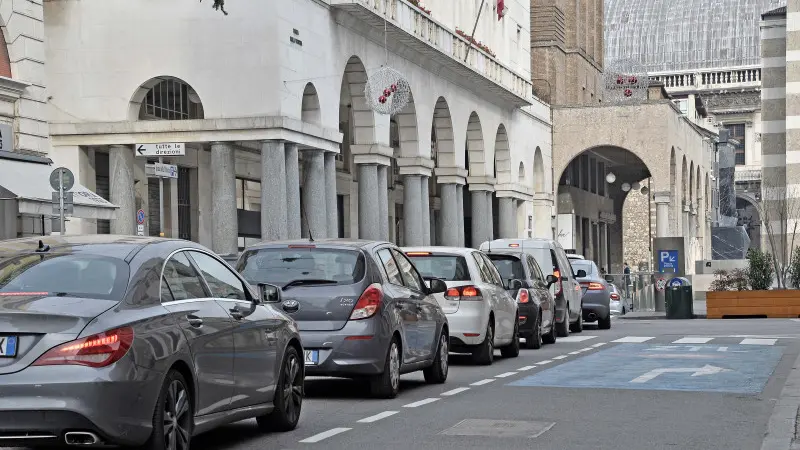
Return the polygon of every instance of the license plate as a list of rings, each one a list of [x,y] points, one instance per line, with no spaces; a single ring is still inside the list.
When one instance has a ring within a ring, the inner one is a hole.
[[[318,350],[305,350],[305,364],[308,365],[317,365],[319,361],[319,355]]]
[[[0,336],[0,357],[15,357],[17,354],[18,340],[18,336]]]

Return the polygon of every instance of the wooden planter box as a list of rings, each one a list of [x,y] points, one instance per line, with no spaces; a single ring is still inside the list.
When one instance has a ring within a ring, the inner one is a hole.
[[[800,318],[800,290],[763,290],[761,291],[709,291],[706,298],[707,310],[707,319],[713,319],[730,318],[740,316],[757,316],[771,318]]]

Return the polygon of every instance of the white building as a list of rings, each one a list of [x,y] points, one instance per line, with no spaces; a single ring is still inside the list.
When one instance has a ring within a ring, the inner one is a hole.
[[[197,1],[53,0],[38,4],[16,0],[1,3],[0,16],[10,55],[11,76],[0,79],[22,91],[16,112],[0,116],[16,126],[15,150],[46,156],[73,171],[79,184],[109,200],[102,213],[69,218],[66,232],[137,234],[137,210],[145,210],[144,234],[192,239],[227,254],[254,240],[306,236],[310,227],[314,237],[330,236],[392,239],[402,244],[474,245],[496,236],[551,235],[552,186],[550,108],[533,97],[530,82],[530,2],[506,0],[507,14],[498,21],[495,0],[486,0],[474,37],[485,47],[470,46],[460,32],[470,35],[481,0],[453,3],[443,0],[431,0],[422,7],[409,0],[287,0],[283,2],[232,2],[226,16]],[[401,113],[391,117],[371,111],[364,93],[366,79],[385,63],[405,74],[414,98]],[[137,143],[186,143],[186,155],[163,160],[179,167],[178,178],[164,182],[164,224],[159,223],[159,181],[144,174],[148,159],[133,154]],[[17,227],[15,235],[38,232]],[[30,128],[39,133],[37,141],[27,136]],[[28,184],[48,183],[30,178]],[[11,192],[19,199],[27,192]]]

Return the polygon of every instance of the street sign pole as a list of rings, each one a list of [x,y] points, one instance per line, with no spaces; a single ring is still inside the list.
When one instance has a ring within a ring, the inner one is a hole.
[[[160,230],[159,236],[164,237],[165,236],[164,231],[164,181],[163,177],[159,177],[159,232]],[[159,157],[159,163],[163,165],[163,157]]]
[[[65,236],[65,215],[64,192],[64,186],[63,182],[64,172],[62,168],[59,168],[59,192],[60,226],[60,232],[61,236]]]

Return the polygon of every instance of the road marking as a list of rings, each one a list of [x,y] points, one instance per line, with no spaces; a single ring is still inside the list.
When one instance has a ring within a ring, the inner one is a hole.
[[[587,348],[580,349],[579,352],[585,352],[593,350],[593,348],[591,347],[585,347]]]
[[[496,380],[493,379],[485,379],[470,384],[473,386],[479,386],[487,384],[492,382]]]
[[[495,378],[505,378],[517,374],[517,372],[507,372],[495,376]]]
[[[620,343],[641,343],[654,339],[655,337],[632,336],[628,336],[613,341],[611,342]]]
[[[465,387],[460,387],[462,388],[457,388],[443,393],[439,395],[446,396],[451,396],[468,390],[471,388]]]
[[[699,337],[695,338],[691,337],[685,337],[672,342],[674,344],[705,344],[711,341],[714,338]]]
[[[372,423],[385,418],[389,417],[398,413],[398,411],[386,411],[381,413],[356,421],[359,423]]]
[[[551,360],[544,360],[537,363],[539,365],[543,365],[548,364],[554,362]]]
[[[578,351],[572,351],[574,352],[570,352],[567,354],[572,355],[576,355],[582,352]]]
[[[414,408],[428,404],[438,401],[441,398],[428,398],[419,401],[404,405],[403,407],[408,408]]]
[[[722,346],[724,347],[719,347],[717,350],[717,351],[722,352],[726,352],[728,349],[728,347],[726,347]]]
[[[591,347],[596,348],[598,348],[604,345],[606,345],[606,343],[604,342],[602,343],[597,343],[592,345]]]
[[[652,370],[630,381],[632,383],[644,383],[666,373],[691,373],[693,377],[705,375],[712,375],[729,371],[731,370],[711,365],[706,365],[701,368],[664,368]]]
[[[536,367],[535,365],[530,365],[532,366],[525,366],[518,369],[516,370],[519,371],[525,371],[530,370]]]
[[[351,430],[351,428],[334,428],[332,429],[305,439],[298,442],[302,443],[316,443],[339,434],[346,432]]]
[[[555,360],[559,360],[569,357],[566,355],[560,355],[553,358]]]
[[[563,343],[561,342],[572,343],[577,343],[597,338],[599,336],[568,336],[570,337],[566,337],[557,339],[557,343]]]
[[[775,345],[778,339],[762,339],[750,338],[746,338],[740,342],[740,345],[765,345],[770,346]]]

